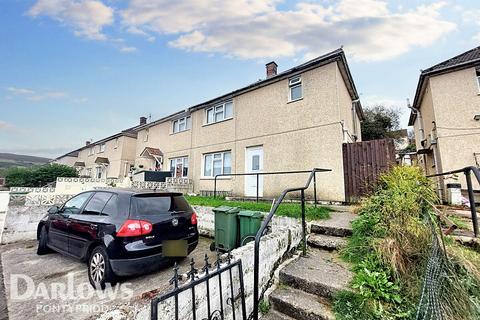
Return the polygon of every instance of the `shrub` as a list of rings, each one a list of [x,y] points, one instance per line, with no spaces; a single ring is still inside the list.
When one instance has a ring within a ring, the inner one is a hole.
[[[16,167],[8,169],[5,176],[7,187],[41,187],[49,183],[56,181],[57,177],[77,177],[78,175],[77,171],[73,168],[65,165],[57,164],[46,164],[44,165],[25,168],[21,167]]]
[[[375,193],[362,201],[358,209],[359,218],[353,223],[353,234],[342,254],[343,258],[352,263],[354,275],[351,285],[355,291],[355,296],[345,294],[337,295],[334,307],[339,319],[411,319],[415,317],[427,261],[430,255],[432,234],[431,224],[437,229],[436,220],[431,211],[431,205],[438,200],[432,182],[425,178],[418,167],[394,167],[391,171],[381,176]],[[480,267],[471,262],[480,261],[480,255],[475,252],[461,250],[457,246],[448,241],[447,251],[451,257],[444,267],[444,280],[441,290],[441,307],[446,319],[478,319],[480,307]],[[344,300],[348,298],[354,298],[352,303]],[[359,309],[363,315],[358,317]]]

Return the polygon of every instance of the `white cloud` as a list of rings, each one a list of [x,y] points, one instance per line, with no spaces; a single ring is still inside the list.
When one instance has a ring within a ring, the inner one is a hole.
[[[72,27],[76,36],[97,40],[104,40],[108,38],[102,31],[103,28],[113,23],[114,19],[114,10],[110,7],[106,6],[103,2],[95,0],[38,0],[29,10],[27,14],[34,17],[41,16],[48,16],[63,23]]]
[[[0,131],[14,131],[18,128],[12,124],[9,123],[5,121],[0,120]]]
[[[37,91],[30,89],[11,86],[11,87],[6,88],[7,91],[13,94],[18,96],[22,96],[30,101],[40,101],[48,99],[58,99],[67,97],[70,95],[66,92],[62,91],[50,91],[52,90]]]
[[[5,89],[13,94],[18,95],[30,95],[35,93],[34,91],[26,88],[10,87],[9,87]]]
[[[475,10],[469,9],[459,8],[461,9],[458,9],[463,11],[462,17],[464,22],[471,25],[473,24],[474,25],[479,29],[476,34],[472,37],[472,40],[477,43],[480,43],[480,22],[479,17],[480,13],[480,9]]]
[[[125,46],[120,48],[120,51],[124,53],[132,53],[137,51],[137,49],[138,48],[129,46]]]
[[[153,2],[149,0],[131,0],[127,8],[121,11],[122,22],[131,33],[145,35],[153,32],[176,37],[169,42],[170,46],[189,51],[215,53],[242,58],[268,58],[284,56],[295,56],[312,57],[343,45],[348,53],[358,60],[370,61],[394,58],[418,46],[429,46],[457,26],[453,23],[441,18],[440,11],[446,3],[440,2],[428,5],[422,5],[409,10],[393,11],[388,7],[386,1],[376,0],[341,0],[329,5],[303,2],[297,4],[292,10],[280,10],[277,5],[281,2],[276,0],[198,0],[194,1],[182,0],[173,1],[161,0]]]

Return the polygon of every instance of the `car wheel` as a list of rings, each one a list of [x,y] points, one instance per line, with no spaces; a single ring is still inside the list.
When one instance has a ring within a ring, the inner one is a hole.
[[[98,245],[92,252],[89,259],[88,264],[88,274],[89,280],[91,284],[95,289],[99,289],[104,290],[107,283],[114,285],[115,276],[111,268],[108,256],[104,247]]]
[[[45,226],[42,226],[40,233],[37,250],[37,254],[39,255],[43,255],[51,252],[50,248],[48,248],[47,243],[48,235]]]

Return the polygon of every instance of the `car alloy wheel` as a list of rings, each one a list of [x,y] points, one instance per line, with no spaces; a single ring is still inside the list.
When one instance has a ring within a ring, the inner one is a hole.
[[[91,260],[90,269],[90,273],[92,278],[95,283],[100,284],[101,284],[104,278],[105,272],[105,260],[102,254],[98,252],[96,252],[92,258]]]

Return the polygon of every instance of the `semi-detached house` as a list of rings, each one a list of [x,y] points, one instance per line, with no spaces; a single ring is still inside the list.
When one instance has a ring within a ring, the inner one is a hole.
[[[135,128],[137,135],[135,157],[135,170],[170,170],[175,177],[187,177],[193,180],[194,192],[213,191],[213,178],[218,174],[266,172],[298,170],[309,170],[315,167],[327,168],[333,171],[317,175],[318,199],[341,201],[345,200],[342,149],[342,143],[360,141],[361,137],[360,124],[363,114],[358,95],[343,50],[339,49],[278,74],[275,61],[266,65],[266,79],[186,109],[169,116]],[[282,190],[288,187],[304,185],[307,174],[264,176],[260,178],[259,195],[266,197],[277,197]],[[256,192],[256,177],[219,177],[218,190],[241,196],[254,196]]]

